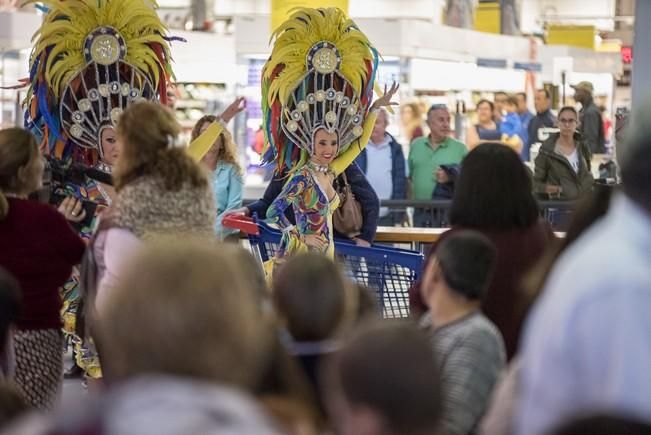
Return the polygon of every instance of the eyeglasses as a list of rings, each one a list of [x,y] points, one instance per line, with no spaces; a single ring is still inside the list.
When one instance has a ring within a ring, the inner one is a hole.
[[[572,119],[560,118],[558,120],[559,124],[570,125],[576,123],[577,121],[576,119]]]

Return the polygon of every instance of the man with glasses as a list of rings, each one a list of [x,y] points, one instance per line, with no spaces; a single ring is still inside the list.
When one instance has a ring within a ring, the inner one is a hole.
[[[412,189],[412,198],[416,200],[430,200],[437,183],[447,183],[449,179],[448,175],[440,166],[445,165],[459,165],[467,153],[467,149],[464,144],[450,137],[450,114],[446,105],[436,104],[430,107],[427,114],[427,122],[431,132],[428,136],[415,139],[411,145],[408,159],[409,171]],[[441,224],[440,220],[435,217],[431,209],[423,208],[416,208],[414,212],[414,227],[433,227]]]

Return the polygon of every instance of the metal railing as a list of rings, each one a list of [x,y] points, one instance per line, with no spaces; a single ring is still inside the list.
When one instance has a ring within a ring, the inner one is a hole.
[[[381,200],[381,207],[386,207],[395,213],[405,213],[409,210],[418,209],[428,213],[430,217],[428,227],[441,228],[449,226],[448,216],[451,205],[451,200]],[[562,231],[566,230],[569,218],[575,205],[575,201],[549,200],[538,200],[541,217],[548,221],[555,231]],[[244,206],[255,201],[253,200],[244,200]]]

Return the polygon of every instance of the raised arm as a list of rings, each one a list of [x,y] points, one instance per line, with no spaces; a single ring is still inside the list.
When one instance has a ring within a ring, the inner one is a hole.
[[[384,88],[384,94],[373,103],[365,120],[363,130],[362,136],[357,140],[351,144],[349,148],[335,159],[330,165],[330,169],[334,172],[335,176],[339,176],[357,157],[366,146],[370,138],[377,116],[377,112],[381,107],[397,105],[397,103],[390,101],[397,92],[399,88],[398,84],[394,82],[390,89]]]
[[[219,117],[218,121],[213,123],[200,135],[193,141],[190,144],[187,149],[187,153],[198,163],[210,149],[224,129],[226,128],[226,124],[236,115],[246,108],[246,101],[244,97],[238,97],[234,102],[229,105]]]
[[[365,120],[363,130],[362,136],[353,142],[347,150],[336,158],[330,165],[330,169],[338,176],[345,171],[345,170],[359,155],[366,146],[372,133],[377,117],[377,111],[370,111]]]

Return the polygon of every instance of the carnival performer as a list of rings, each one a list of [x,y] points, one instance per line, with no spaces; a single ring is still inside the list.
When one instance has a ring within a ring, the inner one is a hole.
[[[142,100],[158,100],[165,104],[167,84],[171,76],[170,55],[166,26],[160,21],[156,11],[157,5],[154,0],[43,0],[38,2],[47,10],[42,26],[35,36],[35,43],[30,60],[30,86],[27,97],[26,125],[40,140],[42,150],[56,168],[51,200],[62,204],[59,209],[65,212],[81,200],[83,207],[72,220],[78,221],[77,228],[84,239],[88,240],[96,226],[101,212],[110,205],[115,195],[110,179],[110,173],[120,154],[115,131],[116,123],[123,110],[133,103]],[[77,322],[80,298],[79,273],[75,273],[62,289],[64,330],[69,343],[73,343],[77,362],[91,378],[101,377],[101,373],[95,351],[81,337],[81,322]]]
[[[278,173],[289,167],[290,175],[281,193],[267,211],[268,222],[279,224],[284,231],[277,259],[289,254],[311,250],[334,257],[332,214],[341,202],[333,186],[333,180],[351,164],[368,142],[376,120],[376,111],[383,106],[397,105],[390,101],[399,88],[395,84],[371,105],[378,53],[352,20],[337,8],[300,8],[271,35],[275,40],[271,56],[263,68],[262,98],[265,133],[269,148],[265,156],[267,161],[275,160]],[[291,225],[284,214],[285,209],[292,206],[296,219],[296,225]]]

